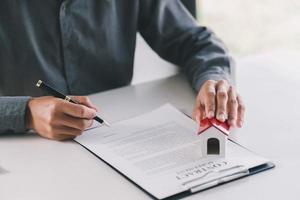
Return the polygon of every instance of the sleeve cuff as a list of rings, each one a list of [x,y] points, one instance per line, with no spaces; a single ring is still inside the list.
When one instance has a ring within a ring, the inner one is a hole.
[[[0,97],[0,131],[1,133],[6,132],[13,132],[18,133],[25,132],[26,130],[26,115],[27,105],[30,98],[31,97]]]

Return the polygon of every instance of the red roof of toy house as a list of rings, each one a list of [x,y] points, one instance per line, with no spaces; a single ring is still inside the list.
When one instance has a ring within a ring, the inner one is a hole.
[[[204,132],[208,129],[213,126],[214,127],[216,128],[226,135],[229,135],[229,129],[230,127],[227,122],[221,122],[214,118],[210,119],[206,118],[206,119],[201,120],[200,125],[198,132],[198,136],[199,135]]]

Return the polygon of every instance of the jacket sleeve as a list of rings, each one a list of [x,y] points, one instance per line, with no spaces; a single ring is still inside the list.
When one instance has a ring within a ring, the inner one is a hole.
[[[227,54],[224,44],[214,35],[214,33],[205,27],[199,25],[197,22],[189,13],[179,0],[141,0],[138,27],[139,31],[151,48],[159,54],[159,56],[181,67],[186,74],[194,89],[198,91],[204,82],[209,79],[216,80],[225,79],[232,83],[231,74],[231,70],[232,64],[231,59]]]
[[[0,97],[0,133],[9,132],[21,133],[26,131],[26,122],[25,118],[26,114],[27,104],[30,97]]]

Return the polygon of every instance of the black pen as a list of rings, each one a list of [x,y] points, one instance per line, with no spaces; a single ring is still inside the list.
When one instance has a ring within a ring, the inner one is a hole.
[[[79,104],[80,103],[70,97],[63,94],[54,89],[48,85],[44,82],[40,80],[36,83],[36,86],[48,92],[55,97],[63,99],[67,101],[75,104]],[[102,125],[110,126],[110,124],[106,121],[97,116],[93,118],[95,120],[101,124]]]

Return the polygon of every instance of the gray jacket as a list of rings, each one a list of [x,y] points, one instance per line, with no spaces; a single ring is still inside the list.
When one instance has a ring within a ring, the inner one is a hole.
[[[136,37],[138,30],[150,46],[163,58],[181,67],[186,74],[195,90],[199,90],[204,81],[211,79],[229,79],[230,73],[230,60],[221,41],[207,28],[199,25],[188,12],[179,0],[47,0],[2,0],[0,6],[0,132],[10,131],[15,132],[25,132],[25,117],[27,103],[30,96],[36,96],[47,95],[33,86],[38,79],[42,79],[61,91],[68,94],[77,95],[86,95],[130,84],[133,72],[133,65]]]

